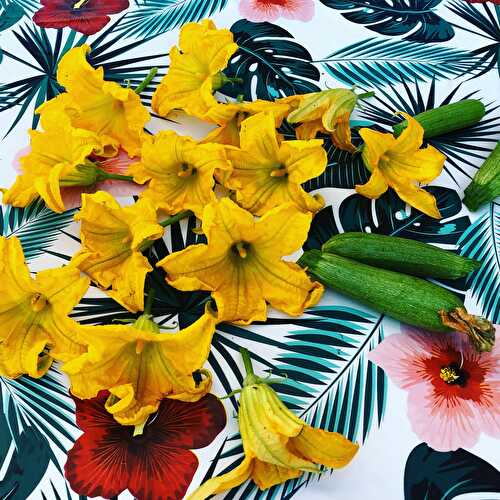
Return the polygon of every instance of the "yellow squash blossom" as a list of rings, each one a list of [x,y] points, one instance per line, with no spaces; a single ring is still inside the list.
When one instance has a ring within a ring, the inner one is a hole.
[[[207,306],[205,314],[190,326],[176,333],[161,333],[159,327],[152,319],[149,313],[145,313],[132,325],[113,325],[84,327],[84,334],[88,343],[88,352],[64,365],[63,369],[70,377],[72,393],[79,398],[86,399],[95,397],[100,390],[109,390],[110,394],[106,404],[107,409],[120,424],[139,426],[144,423],[150,414],[156,412],[162,398],[166,397],[188,401],[196,401],[202,397],[210,390],[211,379],[208,375],[197,385],[192,373],[201,370],[208,356],[217,318]]]
[[[306,308],[318,303],[324,289],[318,282],[313,282],[297,264],[283,261],[282,257],[299,250],[307,237],[312,215],[300,211],[292,204],[285,204],[270,211],[257,222],[252,215],[226,197],[207,206],[203,214],[202,229],[208,240],[208,244],[192,245],[179,252],[172,253],[157,264],[166,270],[168,283],[181,290],[209,290],[217,303],[219,321],[231,321],[243,324],[266,319],[266,301],[276,308],[294,316],[300,316]]]
[[[84,174],[80,174],[79,167],[84,164],[88,156],[93,153],[102,155],[107,153],[99,137],[92,132],[82,129],[73,127],[67,117],[51,111],[43,115],[41,122],[44,131],[29,130],[31,146],[31,151],[20,159],[20,165],[22,172],[11,187],[3,192],[3,202],[18,207],[24,207],[34,200],[38,195],[42,198],[50,209],[56,212],[63,212],[65,209],[60,190],[61,185],[84,185],[87,181]]]
[[[391,133],[383,133],[366,128],[360,129],[359,133],[365,143],[362,152],[363,162],[371,172],[371,177],[365,185],[356,185],[356,191],[367,198],[378,199],[389,187],[393,188],[402,200],[431,217],[439,219],[441,215],[438,209],[434,196],[416,185],[417,182],[428,183],[440,175],[446,158],[442,153],[432,146],[421,149],[424,132],[423,127],[413,118],[405,113],[400,113],[408,120],[408,126],[397,139]]]
[[[130,311],[135,312],[142,310],[144,306],[144,283],[146,274],[153,269],[140,251],[150,242],[163,236],[164,228],[157,223],[155,208],[149,200],[140,200],[132,206],[122,207],[108,192],[98,192],[94,194],[83,194],[82,199],[82,209],[74,218],[81,222],[81,249],[70,261],[81,270],[90,276],[92,280],[104,288],[109,295]]]
[[[251,369],[250,357],[245,363],[250,372],[246,375],[241,393],[238,415],[238,422],[245,456],[243,462],[231,471],[221,476],[210,479],[190,496],[188,500],[204,500],[210,496],[235,487],[250,479],[262,490],[300,476],[305,472],[320,472],[319,465],[334,468],[341,468],[348,464],[357,452],[359,447],[338,433],[313,428],[300,419],[286,407],[266,381],[256,376]],[[249,356],[243,351],[244,357]]]
[[[349,122],[351,114],[359,97],[352,90],[342,89],[332,89],[324,91],[285,98],[277,101],[291,104],[295,109],[287,116],[287,121],[292,124],[302,124],[296,129],[297,139],[312,139],[320,132],[331,135],[333,144],[341,149],[353,152],[357,150],[351,141],[351,132]]]
[[[63,57],[58,66],[57,78],[59,83],[65,87],[67,93],[61,95],[38,108],[38,112],[42,114],[49,110],[55,110],[62,114],[66,112],[71,118],[72,124],[76,127],[92,131],[101,136],[105,136],[115,141],[125,149],[130,157],[137,156],[140,152],[144,127],[151,117],[134,90],[121,87],[117,82],[104,81],[104,71],[102,67],[95,69],[87,62],[86,55],[90,49],[88,45],[83,45],[69,50]]]
[[[0,376],[15,378],[25,374],[37,378],[44,375],[52,363],[53,358],[66,361],[79,355],[86,350],[81,341],[80,326],[67,316],[89,288],[89,279],[81,276],[79,270],[69,266],[39,272],[34,279],[30,276],[30,272],[24,261],[24,254],[19,240],[15,237],[8,238],[0,237],[0,270],[2,278],[0,282],[0,322],[2,326],[0,330]]]
[[[182,137],[171,131],[162,131],[143,144],[141,162],[132,165],[129,169],[129,174],[133,176],[135,181],[141,184],[149,181],[148,187],[141,195],[141,199],[148,199],[158,208],[172,215],[185,210],[191,210],[200,218],[204,207],[216,198],[213,191],[214,183],[214,174],[216,170],[226,171],[231,169],[231,164],[227,161],[224,146],[215,144],[198,144],[189,137]]]
[[[189,23],[183,26],[180,33],[179,48],[174,46],[170,52],[170,65],[168,73],[163,79],[153,96],[152,103],[153,110],[162,116],[167,116],[174,108],[182,109],[187,113],[203,119],[208,110],[217,104],[212,92],[223,86],[225,78],[222,72],[226,67],[229,60],[238,47],[233,40],[233,34],[228,29],[217,29],[214,23],[208,19],[198,23]]]
[[[267,210],[284,203],[291,202],[301,209],[316,212],[324,206],[323,198],[310,196],[301,187],[302,183],[321,174],[327,166],[327,156],[322,144],[323,140],[295,141],[286,141],[279,143],[273,115],[265,111],[249,118],[242,123],[240,136],[241,148],[228,148],[228,157],[233,165],[233,171],[225,183],[226,187],[235,190],[238,204],[257,215],[264,214]]]
[[[202,143],[216,143],[240,147],[240,134],[241,124],[245,119],[258,113],[268,111],[273,115],[275,123],[275,128],[280,127],[283,120],[289,112],[290,108],[289,104],[261,100],[257,100],[253,102],[219,104],[211,108],[204,119],[220,125],[208,134]]]

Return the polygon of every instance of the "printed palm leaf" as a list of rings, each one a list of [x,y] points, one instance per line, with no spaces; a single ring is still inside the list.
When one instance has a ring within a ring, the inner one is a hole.
[[[479,123],[459,130],[431,138],[427,142],[437,148],[448,157],[443,169],[457,185],[464,184],[455,178],[458,173],[471,179],[471,173],[467,170],[476,169],[488,155],[491,150],[485,143],[496,144],[500,130],[500,117],[498,113],[499,107],[483,100],[487,108],[486,115]],[[386,88],[378,89],[375,97],[363,103],[362,118],[369,120],[378,125],[390,128],[402,119],[393,114],[397,111],[403,111],[413,116],[426,110],[435,108],[449,103],[471,98],[481,98],[480,91],[473,91],[459,98],[456,96],[462,84],[457,85],[444,99],[438,101],[435,80],[433,80],[424,98],[422,86],[416,80],[412,86],[402,81],[402,88],[391,84]]]
[[[73,47],[88,43],[92,47],[88,58],[91,64],[104,67],[106,79],[136,85],[144,79],[152,67],[166,68],[161,63],[167,54],[152,53],[139,56],[127,57],[129,52],[151,40],[147,38],[124,45],[120,44],[122,37],[112,31],[121,22],[122,18],[89,41],[87,36],[81,35],[71,30],[55,30],[55,36],[52,36],[54,30],[47,30],[28,23],[12,33],[20,46],[14,53],[3,49],[4,61],[15,61],[34,73],[30,76],[0,84],[0,112],[13,108],[20,109],[4,136],[13,130],[28,110],[32,113],[38,106],[62,92],[63,88],[57,82],[56,77],[58,64],[63,55]],[[145,103],[150,101],[154,84],[151,84],[143,96]],[[36,128],[38,121],[38,116],[34,114],[31,127]],[[162,75],[160,71],[154,82],[158,82]],[[150,63],[155,60],[157,64]]]
[[[322,60],[324,67],[333,78],[347,85],[355,85],[380,87],[392,83],[420,81],[448,79],[478,70],[479,58],[468,51],[434,44],[425,44],[403,40],[391,40],[375,38],[370,38],[352,44],[333,52]]]
[[[30,16],[36,9],[40,8],[39,2],[34,0],[0,0],[0,32],[9,29],[22,19],[25,16]]]
[[[466,2],[458,1],[454,1],[447,4],[448,9],[460,17],[462,22],[456,27],[460,29],[478,36],[488,41],[488,44],[483,47],[473,50],[472,52],[478,60],[475,64],[478,69],[478,75],[486,73],[492,69],[496,68],[500,76],[499,56],[500,46],[500,5],[491,6],[486,3],[476,6]]]
[[[15,208],[11,206],[0,206],[0,234],[6,237],[15,236],[19,238],[23,247],[26,260],[30,260],[44,253],[60,235],[60,231],[70,224],[73,220],[74,210],[67,211],[60,214],[53,212],[46,207],[42,200],[39,199],[24,208]]]
[[[437,14],[434,10],[441,2],[441,0],[396,0],[392,1],[386,0],[319,0],[326,6],[333,9],[343,11],[342,16],[352,22],[363,25],[368,29],[387,36],[400,36],[404,35],[407,40],[425,43],[432,42],[444,42],[454,37],[454,30],[451,24]]]
[[[473,298],[481,307],[481,313],[487,317],[494,323],[500,323],[500,204],[492,203],[482,216],[473,223],[464,233],[458,242],[461,254],[482,261],[482,267],[469,277],[469,283]]]
[[[225,8],[229,0],[137,0],[137,9],[132,11],[126,15],[124,22],[119,26],[119,31],[128,37],[141,37],[161,34],[190,22],[196,22],[209,17]]]
[[[477,456],[461,448],[455,451],[447,452],[438,452],[429,447],[425,443],[421,443],[413,449],[407,459],[404,478],[404,500],[451,500],[455,498],[466,498],[468,493],[482,493],[481,497],[474,495],[474,498],[497,498],[496,493],[500,493],[500,472],[489,463]]]
[[[313,92],[320,90],[317,84],[320,78],[320,73],[313,63],[310,53],[302,46],[293,40],[293,36],[288,31],[281,27],[267,22],[255,23],[245,20],[239,20],[230,28],[234,35],[234,41],[238,44],[239,48],[230,61],[228,66],[224,73],[230,77],[242,78],[245,82],[241,84],[230,84],[223,87],[221,93],[234,97],[242,94],[246,100],[253,100],[257,98],[271,100],[284,96]]]

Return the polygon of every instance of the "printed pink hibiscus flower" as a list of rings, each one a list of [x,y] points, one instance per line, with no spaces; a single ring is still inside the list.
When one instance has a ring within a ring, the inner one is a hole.
[[[314,4],[314,0],[240,0],[239,9],[242,16],[251,21],[257,22],[266,21],[272,22],[281,17],[288,19],[307,22],[313,18],[315,9]]]
[[[86,35],[91,35],[96,33],[102,29],[110,20],[109,15],[121,12],[129,7],[129,0],[108,0],[104,1],[98,0],[41,0],[42,8],[36,12],[33,18],[34,22],[41,27],[48,28],[60,28],[69,27]]]
[[[396,385],[408,391],[408,415],[414,432],[431,447],[437,451],[453,451],[459,448],[473,447],[482,432],[500,439],[500,347],[498,342],[490,353],[477,353],[462,334],[442,335],[404,326],[403,333],[390,336],[369,353],[369,359],[381,367]],[[495,326],[497,335],[500,333],[500,326]]]
[[[184,497],[198,466],[198,459],[191,450],[208,446],[223,429],[226,423],[226,414],[222,404],[213,394],[208,394],[195,403],[188,403],[170,399],[163,400],[157,413],[147,422],[142,435],[133,436],[134,426],[121,426],[105,408],[105,403],[109,395],[108,391],[101,391],[97,397],[89,400],[76,400],[76,421],[83,433],[68,453],[65,469],[65,474],[73,490],[78,494],[93,497],[113,498],[127,489],[138,500],[180,499]]]

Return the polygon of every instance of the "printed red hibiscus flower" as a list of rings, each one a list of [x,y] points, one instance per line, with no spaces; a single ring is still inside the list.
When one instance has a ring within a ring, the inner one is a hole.
[[[110,20],[109,14],[115,14],[121,12],[129,7],[129,0],[108,0],[104,1],[98,0],[41,0],[42,8],[36,12],[33,19],[35,23],[41,27],[48,28],[60,28],[69,27],[86,35],[90,35],[94,34],[103,28]]]
[[[109,394],[103,390],[96,398],[88,400],[76,400],[76,420],[83,433],[69,452],[65,468],[65,474],[73,490],[82,496],[112,498],[127,489],[139,500],[181,499],[185,494],[198,467],[198,459],[191,450],[208,446],[226,425],[225,408],[215,396],[208,394],[194,404],[168,399],[162,402],[158,411],[146,425],[142,435],[133,437],[134,427],[119,425],[103,406]]]

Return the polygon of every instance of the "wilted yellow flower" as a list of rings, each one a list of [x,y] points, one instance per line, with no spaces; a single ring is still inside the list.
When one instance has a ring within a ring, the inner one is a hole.
[[[102,155],[106,153],[100,138],[92,132],[86,130],[73,127],[67,117],[53,112],[47,112],[43,117],[41,123],[44,131],[30,130],[31,146],[31,151],[20,159],[20,165],[22,172],[11,187],[3,192],[3,202],[18,207],[25,207],[39,195],[45,202],[50,209],[56,212],[63,212],[65,208],[61,195],[60,188],[67,179],[73,178],[74,185],[85,185],[86,180],[79,171],[79,167],[85,163],[88,156],[94,153]]]
[[[408,120],[408,125],[397,139],[390,133],[382,133],[366,128],[360,129],[359,133],[365,143],[362,152],[363,162],[371,172],[371,177],[365,185],[356,185],[356,191],[365,197],[376,199],[386,192],[389,187],[393,188],[402,200],[426,214],[437,219],[441,217],[434,196],[416,185],[417,182],[428,183],[440,175],[446,158],[442,153],[432,146],[421,149],[424,132],[423,127],[413,118],[405,113],[400,113]]]
[[[79,270],[68,266],[57,269],[46,270],[38,273],[35,279],[31,278],[29,270],[24,261],[24,254],[19,240],[15,237],[8,238],[0,237],[0,270],[2,278],[0,282],[0,320],[2,327],[0,331],[0,375],[13,378],[26,374],[36,378],[43,376],[49,368],[54,358],[65,361],[74,358],[86,350],[81,341],[79,324],[67,316],[89,288],[89,279],[81,276]]]
[[[111,325],[88,327],[83,327],[88,346],[88,352],[65,364],[62,369],[69,375],[71,383],[71,392],[80,399],[94,398],[100,390],[110,390],[110,395],[106,404],[107,409],[120,424],[141,426],[151,413],[156,412],[162,398],[166,397],[188,401],[196,401],[202,397],[210,390],[211,382],[209,373],[198,385],[193,377],[194,372],[201,370],[208,356],[217,318],[207,306],[204,315],[188,327],[176,333],[162,333],[148,311],[131,325]]]
[[[276,393],[265,381],[254,374],[248,354],[243,351],[248,372],[241,391],[238,418],[239,427],[245,456],[243,462],[229,473],[208,480],[190,496],[188,500],[203,500],[210,496],[235,487],[251,478],[262,491],[290,479],[299,477],[303,472],[321,472],[318,464],[337,469],[346,466],[353,458],[359,447],[340,434],[313,428],[300,419],[285,406]]]
[[[231,321],[243,324],[266,319],[266,301],[276,308],[294,316],[302,315],[304,309],[317,303],[322,295],[323,287],[309,278],[303,269],[295,263],[282,261],[282,257],[298,250],[306,240],[312,217],[311,213],[303,213],[292,204],[283,205],[268,212],[257,222],[253,216],[226,197],[207,206],[203,214],[202,227],[209,244],[192,245],[181,251],[173,253],[156,264],[166,270],[168,283],[181,290],[209,290],[217,303],[219,321]]]
[[[220,125],[208,134],[202,143],[216,143],[240,147],[240,132],[241,124],[245,119],[258,113],[268,111],[273,115],[275,122],[275,128],[280,127],[284,118],[286,117],[290,109],[290,105],[284,103],[280,103],[262,100],[257,100],[253,102],[218,104],[210,109],[204,119]]]
[[[313,139],[319,132],[331,134],[333,144],[341,149],[353,152],[357,150],[351,141],[351,132],[349,122],[350,116],[355,106],[359,96],[351,90],[345,89],[331,89],[323,91],[285,98],[278,101],[292,104],[296,109],[290,113],[287,119],[290,124],[302,123],[296,130],[297,138],[302,139]]]
[[[144,283],[146,274],[153,269],[141,251],[148,243],[162,237],[164,230],[157,222],[155,207],[149,200],[140,200],[132,206],[123,207],[107,192],[98,192],[94,194],[83,194],[82,199],[82,207],[80,212],[76,214],[75,219],[81,222],[81,237],[82,248],[72,259],[72,263],[91,277],[91,279],[105,289],[106,293],[130,311],[135,312],[142,310],[144,306]]]
[[[141,162],[131,165],[128,173],[133,176],[135,181],[141,184],[149,181],[148,187],[141,195],[141,199],[148,199],[158,208],[172,215],[185,210],[191,210],[200,218],[205,205],[216,199],[213,191],[214,183],[214,171],[219,170],[227,171],[231,169],[231,164],[227,161],[224,146],[216,144],[198,144],[189,137],[182,137],[171,131],[162,131],[143,144]]]
[[[92,131],[101,136],[106,136],[117,142],[126,150],[130,157],[137,156],[140,152],[144,126],[150,119],[149,111],[142,105],[139,95],[134,90],[121,87],[117,82],[104,81],[104,71],[102,67],[95,69],[87,62],[86,55],[90,49],[88,45],[83,45],[69,50],[59,62],[57,76],[58,82],[65,87],[67,93],[59,96],[38,108],[38,112],[42,114],[49,110],[57,111],[62,114],[66,113],[71,119],[73,126]]]
[[[227,148],[228,156],[233,165],[233,171],[225,182],[226,187],[235,190],[238,204],[255,214],[260,215],[272,208],[284,203],[291,202],[301,209],[315,212],[324,206],[323,198],[310,196],[301,187],[302,183],[321,174],[327,166],[327,156],[322,144],[323,140],[295,141],[286,141],[279,143],[273,115],[265,111],[249,118],[242,123],[240,136],[241,148]]]
[[[203,119],[208,110],[217,104],[212,92],[222,87],[225,82],[225,77],[222,72],[226,67],[229,60],[238,47],[233,41],[233,34],[227,29],[218,30],[211,20],[206,19],[198,23],[189,23],[184,25],[181,30],[179,43],[180,49],[174,46],[170,52],[170,65],[168,73],[163,79],[153,96],[152,103],[153,110],[163,117],[176,108],[182,109],[187,113]]]

